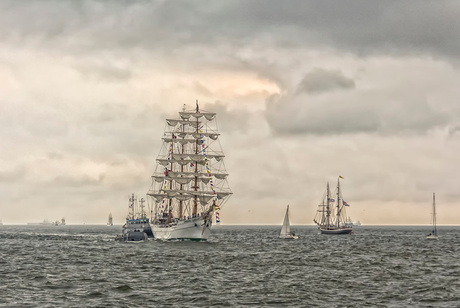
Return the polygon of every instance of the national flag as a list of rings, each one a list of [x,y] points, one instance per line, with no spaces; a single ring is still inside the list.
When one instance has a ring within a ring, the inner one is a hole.
[[[346,206],[351,206],[345,201],[343,201],[343,205]]]
[[[194,164],[192,163],[190,163],[190,167],[194,167]]]
[[[339,176],[339,178],[344,179],[342,176]]]

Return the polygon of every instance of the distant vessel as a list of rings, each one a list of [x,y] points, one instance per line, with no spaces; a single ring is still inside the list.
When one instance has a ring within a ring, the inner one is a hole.
[[[290,224],[289,219],[289,205],[287,205],[287,207],[283,223],[280,234],[280,238],[287,239],[298,239],[298,236],[293,232],[291,232]]]
[[[50,226],[55,224],[55,223],[48,221],[50,220],[45,219],[41,222],[37,223],[26,223],[29,225],[39,225]]]
[[[144,199],[140,200],[141,204],[140,209],[135,205],[137,200],[133,194],[129,199],[130,203],[129,205],[130,211],[126,219],[126,223],[122,227],[122,235],[117,237],[116,239],[122,241],[140,241],[148,239],[149,235],[153,236],[149,222],[149,220],[146,216],[144,209]]]
[[[349,217],[348,217],[345,222],[345,225],[354,226],[361,226],[361,222],[359,220],[355,222]]]
[[[216,222],[219,222],[219,211],[221,207],[232,193],[228,187],[226,170],[223,161],[224,156],[218,139],[219,135],[215,120],[216,114],[200,110],[197,101],[196,109],[179,112],[180,119],[167,119],[163,140],[163,145],[157,160],[158,164],[152,178],[151,187],[147,194],[150,198],[154,215],[152,219],[152,228],[155,239],[166,240],[178,239],[201,240],[207,240],[210,234],[214,213],[216,217]]]
[[[3,225],[1,218],[0,220],[0,225]]]
[[[109,213],[109,215],[107,225],[109,226],[113,226],[113,218],[111,213]]]
[[[332,199],[330,194],[329,183],[327,183],[326,195],[324,199],[317,212],[314,222],[318,225],[319,229],[322,234],[348,234],[352,233],[352,225],[346,223],[346,219],[345,206],[349,205],[343,200],[340,189],[340,178],[344,177],[339,176],[337,184],[337,189],[336,200]],[[334,203],[336,204],[334,207]],[[318,222],[317,217],[319,220]]]
[[[61,225],[66,225],[65,217],[64,216],[61,220]]]
[[[436,212],[435,197],[435,193],[433,193],[433,205],[432,222],[433,228],[429,235],[425,238],[430,239],[438,239],[436,225]]]

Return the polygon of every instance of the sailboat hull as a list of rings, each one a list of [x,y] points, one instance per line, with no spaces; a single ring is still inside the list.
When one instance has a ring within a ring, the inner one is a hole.
[[[438,236],[436,235],[431,234],[426,237],[428,239],[438,240]]]
[[[160,240],[185,240],[206,241],[210,235],[212,224],[212,219],[206,219],[203,217],[199,217],[197,218],[180,222],[174,225],[152,225],[152,229],[153,233],[155,239]]]
[[[346,227],[344,228],[326,229],[320,228],[320,232],[323,234],[329,234],[333,235],[340,234],[351,234],[353,230],[351,229],[353,228],[346,228]]]
[[[288,234],[286,235],[280,235],[280,238],[283,239],[296,239],[300,238],[296,235]]]

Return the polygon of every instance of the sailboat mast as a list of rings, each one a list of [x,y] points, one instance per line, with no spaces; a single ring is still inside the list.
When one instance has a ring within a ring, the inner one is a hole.
[[[330,194],[329,183],[327,183],[327,187],[326,206],[326,227],[329,228],[330,224]]]
[[[433,220],[434,234],[437,235],[436,224],[436,216],[435,199],[435,194],[433,191]]]

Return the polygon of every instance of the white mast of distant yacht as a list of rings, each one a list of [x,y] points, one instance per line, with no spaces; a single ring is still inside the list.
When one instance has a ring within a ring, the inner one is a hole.
[[[437,236],[436,221],[436,213],[435,198],[435,194],[433,191],[433,215],[432,220],[434,236]]]

